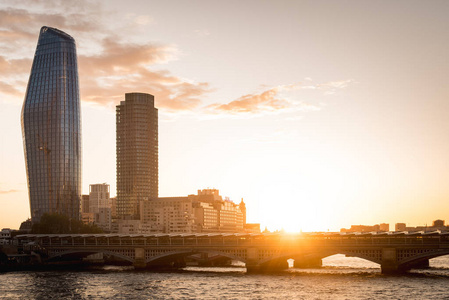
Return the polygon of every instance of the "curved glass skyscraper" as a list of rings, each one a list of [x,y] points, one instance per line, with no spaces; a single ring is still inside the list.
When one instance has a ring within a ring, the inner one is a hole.
[[[75,40],[69,35],[57,29],[48,27],[42,27],[40,33],[22,110],[21,118],[31,215],[33,222],[38,221],[44,213],[56,213],[66,215],[73,219],[79,219],[81,192],[81,127],[79,90],[77,60]]]

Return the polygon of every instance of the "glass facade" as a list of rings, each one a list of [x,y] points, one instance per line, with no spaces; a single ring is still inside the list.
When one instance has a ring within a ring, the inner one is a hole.
[[[158,110],[154,106],[154,96],[149,94],[141,93],[127,93],[124,100],[116,108],[116,124],[117,128],[116,135],[117,175],[117,217],[130,217],[136,219],[140,219],[140,202],[146,200],[158,199]]]
[[[42,27],[40,33],[22,110],[21,118],[28,186],[32,222],[39,221],[43,213],[59,213],[79,220],[81,193],[81,129],[79,87],[76,48],[75,41],[71,36],[57,29],[48,27]]]

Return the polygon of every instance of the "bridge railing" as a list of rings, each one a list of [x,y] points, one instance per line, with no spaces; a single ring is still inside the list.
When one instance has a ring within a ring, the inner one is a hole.
[[[28,235],[18,236],[20,243],[37,243],[45,247],[56,247],[60,246],[83,247],[89,246],[102,247],[112,246],[117,247],[126,247],[145,246],[149,247],[168,246],[174,247],[183,246],[190,246],[207,247],[211,245],[219,245],[225,247],[233,247],[237,246],[246,247],[253,246],[276,247],[283,246],[287,247],[328,246],[339,246],[364,247],[371,246],[375,247],[389,245],[445,245],[449,247],[449,234],[434,234],[392,235],[386,234],[340,235],[336,234],[332,235],[319,234],[311,235],[283,235],[279,234],[263,235],[213,234],[209,235],[193,234],[188,235],[83,235]]]

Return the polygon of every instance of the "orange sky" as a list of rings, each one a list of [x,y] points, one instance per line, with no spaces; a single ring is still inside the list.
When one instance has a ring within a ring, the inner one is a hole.
[[[62,1],[5,1],[0,2],[0,212],[0,227],[18,227],[29,215],[29,210],[20,123],[20,112],[40,27],[44,25],[58,28],[72,35],[77,41],[82,105],[83,155],[83,192],[87,193],[89,184],[108,182],[115,195],[115,107],[127,92],[146,92],[155,95],[160,117],[159,128],[160,196],[183,196],[207,187],[220,189],[221,194],[239,202],[242,197],[248,205],[248,222],[258,222],[272,230],[284,228],[291,231],[335,230],[355,224],[366,224],[406,222],[411,225],[425,225],[438,218],[449,220],[449,118],[445,117],[449,110],[449,40],[448,1],[125,1]]]

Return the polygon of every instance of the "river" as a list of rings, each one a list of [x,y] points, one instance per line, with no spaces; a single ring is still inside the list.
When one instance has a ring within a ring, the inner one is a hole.
[[[449,255],[430,260],[430,269],[414,270],[401,276],[381,275],[379,265],[356,258],[345,258],[342,254],[323,259],[323,267],[315,269],[291,269],[274,274],[245,274],[245,268],[237,266],[230,268],[210,268],[190,267],[174,272],[159,272],[135,271],[130,267],[107,266],[75,271],[56,271],[10,272],[0,274],[0,299],[442,299],[449,298]]]

